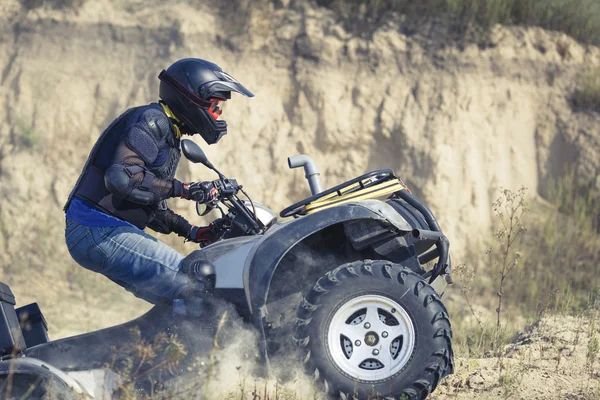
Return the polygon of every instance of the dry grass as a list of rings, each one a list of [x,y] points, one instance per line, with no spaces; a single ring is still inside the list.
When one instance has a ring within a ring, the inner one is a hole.
[[[391,12],[396,12],[408,15],[412,17],[446,17],[455,23],[456,27],[463,29],[475,24],[485,27],[490,27],[495,24],[534,25],[549,29],[562,31],[586,43],[600,43],[600,4],[593,0],[545,0],[541,1],[531,0],[490,0],[486,1],[460,0],[427,0],[419,2],[404,0],[382,0],[367,2],[356,0],[319,0],[319,4],[333,8],[346,19],[358,16],[363,16],[373,21],[379,20]]]
[[[56,9],[68,9],[77,10],[83,5],[86,0],[20,0],[21,5],[28,10],[30,10],[42,7],[50,7]]]
[[[569,172],[563,178],[550,183],[548,195],[551,205],[532,202],[531,209],[524,218],[528,230],[522,233],[520,240],[507,247],[509,237],[506,233],[506,222],[502,223],[498,210],[506,217],[511,215],[512,208],[505,210],[496,208],[498,226],[495,237],[504,241],[479,246],[489,249],[484,257],[484,250],[473,250],[467,257],[471,264],[456,269],[456,280],[460,295],[450,300],[449,306],[459,318],[452,319],[458,348],[457,353],[474,357],[496,354],[498,350],[511,341],[513,335],[525,325],[539,319],[548,314],[580,315],[596,308],[600,285],[600,197],[595,182],[584,181],[573,172]],[[512,254],[513,260],[506,262],[506,256]],[[506,315],[501,321],[500,312]],[[593,344],[590,352],[595,353]],[[506,322],[501,327],[500,321]]]
[[[458,287],[472,317],[471,321],[466,323],[459,317],[459,322],[454,324],[459,353],[468,354],[469,357],[478,357],[494,355],[501,358],[504,346],[509,343],[517,332],[516,324],[508,324],[506,314],[514,310],[507,310],[507,295],[511,295],[512,289],[509,283],[514,274],[522,268],[521,261],[522,253],[516,250],[522,237],[526,231],[523,221],[528,210],[525,201],[526,189],[522,188],[516,192],[506,189],[502,189],[500,197],[491,205],[498,223],[498,227],[493,234],[493,239],[485,253],[476,258],[484,263],[478,270],[462,265],[457,268],[456,273]],[[492,319],[493,314],[489,313],[485,316],[479,315],[475,309],[474,302],[482,303],[482,296],[489,309],[495,306],[495,323]],[[474,297],[473,289],[478,291]],[[487,278],[482,280],[482,274]],[[451,304],[451,308],[457,307]]]
[[[600,3],[596,0],[425,0],[418,1],[410,0],[315,0],[318,5],[332,9],[340,19],[346,22],[346,26],[356,32],[372,31],[377,25],[385,20],[393,13],[404,14],[409,21],[437,18],[445,20],[457,31],[465,31],[474,26],[488,28],[496,24],[539,26],[546,29],[561,31],[584,43],[600,45]],[[231,0],[220,4],[219,10],[232,18],[229,25],[222,28],[235,33],[243,33],[247,27],[250,14],[257,8],[262,14],[268,9],[267,4],[272,3],[276,8],[288,3],[281,0]],[[19,0],[24,8],[29,10],[44,7],[77,11],[87,0]]]
[[[457,29],[463,31],[475,25],[488,28],[496,24],[515,25],[533,25],[552,30],[562,31],[585,43],[600,44],[600,3],[595,0],[488,0],[484,1],[474,0],[425,0],[421,1],[401,0],[376,0],[372,1],[352,0],[316,0],[319,5],[331,8],[343,19],[355,25],[357,23],[377,24],[394,12],[407,15],[409,20],[433,17],[446,19]]]

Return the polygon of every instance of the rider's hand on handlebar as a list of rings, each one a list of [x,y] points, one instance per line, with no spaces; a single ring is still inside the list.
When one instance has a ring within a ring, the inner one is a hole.
[[[217,238],[213,231],[212,226],[199,227],[194,225],[190,231],[186,239],[195,243],[199,243],[203,247],[209,244],[214,242]]]
[[[196,201],[200,203],[207,203],[211,202],[216,199],[219,193],[218,189],[213,182],[207,181],[202,182],[191,182],[183,183],[182,188],[182,192],[181,197],[189,200]]]
[[[231,221],[225,218],[219,218],[214,221],[208,226],[204,227],[193,226],[188,235],[187,240],[198,243],[203,247],[216,241],[222,237],[231,227]]]

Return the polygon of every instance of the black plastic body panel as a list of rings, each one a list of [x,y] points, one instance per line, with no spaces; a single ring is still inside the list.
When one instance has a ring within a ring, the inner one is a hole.
[[[0,282],[0,356],[3,356],[13,354],[20,352],[26,348],[26,344],[20,328],[19,321],[14,306],[16,304],[14,296],[8,285]]]
[[[32,347],[43,343],[47,343],[49,339],[47,334],[48,328],[46,321],[37,303],[33,303],[28,305],[21,307],[16,310],[17,315],[27,347]]]
[[[151,344],[160,333],[170,337],[176,337],[184,346],[188,354],[181,362],[180,366],[185,367],[204,351],[211,351],[214,334],[214,327],[212,323],[213,312],[207,311],[207,318],[191,318],[173,316],[171,307],[156,306],[145,314],[133,320],[123,324],[88,333],[44,343],[28,349],[24,352],[26,356],[33,357],[46,362],[64,371],[86,370],[105,367],[120,360],[135,359],[135,344],[141,341]],[[158,365],[168,354],[160,354],[155,361]],[[135,335],[139,330],[140,336]]]
[[[389,200],[388,203],[415,229],[420,229],[431,230],[432,228],[427,222],[423,214],[404,200],[394,198]],[[416,240],[410,235],[406,235],[407,245],[409,246],[413,245],[417,254],[421,254],[425,252],[433,246],[435,242],[429,241],[420,241]]]
[[[284,225],[274,234],[265,238],[258,247],[250,263],[244,284],[251,306],[253,314],[264,305],[267,299],[270,283],[278,264],[288,251],[305,238],[332,225],[353,220],[372,219],[387,223],[385,219],[368,208],[355,203],[350,203],[321,211],[298,219]]]

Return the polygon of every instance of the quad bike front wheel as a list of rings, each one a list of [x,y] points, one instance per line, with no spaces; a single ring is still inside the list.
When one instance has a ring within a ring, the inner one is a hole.
[[[297,345],[301,348],[304,364],[307,370],[331,397],[345,399],[425,399],[436,387],[442,377],[452,372],[453,355],[451,345],[451,327],[446,309],[438,295],[421,277],[405,267],[385,261],[370,261],[366,260],[342,265],[322,276],[310,289],[299,308],[294,338]]]

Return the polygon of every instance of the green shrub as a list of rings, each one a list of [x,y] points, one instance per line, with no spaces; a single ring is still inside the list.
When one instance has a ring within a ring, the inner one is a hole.
[[[584,72],[582,76],[578,80],[573,97],[573,102],[576,107],[585,110],[600,111],[600,68],[591,68]]]
[[[84,4],[86,0],[20,0],[20,2],[25,9],[30,10],[45,7],[56,9],[73,10],[78,10]]]
[[[16,142],[24,147],[31,148],[38,146],[42,140],[42,134],[29,124],[28,124],[23,121],[19,120],[16,125],[15,136]]]
[[[571,167],[561,179],[550,179],[548,191],[548,197],[549,201],[558,207],[558,211],[574,219],[578,226],[587,231],[600,229],[600,181],[597,176],[591,180],[585,180],[577,175],[574,169]],[[598,75],[598,94],[600,94],[600,69]]]

